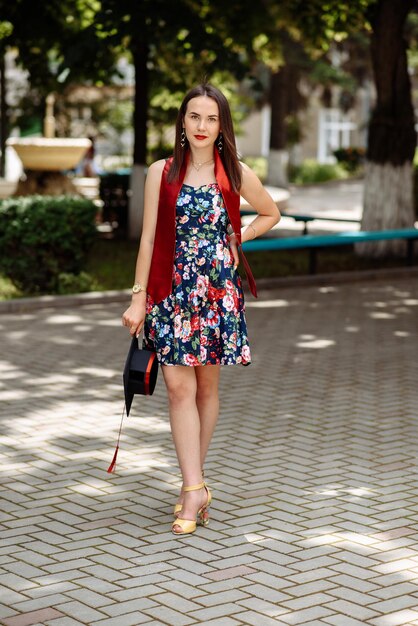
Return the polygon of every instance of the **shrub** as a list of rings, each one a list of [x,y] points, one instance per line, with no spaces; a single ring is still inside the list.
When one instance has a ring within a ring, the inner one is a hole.
[[[267,177],[268,163],[267,159],[264,157],[255,157],[247,156],[240,159],[247,164],[262,181],[265,181]]]
[[[47,196],[28,196],[11,198],[0,203],[0,269],[19,289],[26,293],[56,293],[59,289],[59,275],[64,273],[78,275],[84,267],[86,254],[94,240],[96,233],[95,223],[96,207],[92,201],[78,197],[66,196],[51,197]]]
[[[95,278],[88,273],[83,271],[78,274],[64,273],[60,273],[58,277],[58,284],[57,291],[60,295],[78,293],[94,291],[99,290],[99,286]]]
[[[289,181],[296,184],[301,184],[318,183],[336,179],[342,179],[347,177],[347,172],[338,164],[326,164],[318,163],[316,160],[308,159],[299,166],[295,166],[289,167]]]
[[[364,161],[365,155],[365,150],[362,148],[350,147],[345,148],[341,148],[334,151],[333,153],[337,160],[348,172],[352,173],[357,171]]]

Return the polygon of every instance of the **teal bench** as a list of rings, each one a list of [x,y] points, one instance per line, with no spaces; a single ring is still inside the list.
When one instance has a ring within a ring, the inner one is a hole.
[[[418,228],[404,228],[402,229],[372,231],[352,231],[321,235],[313,235],[309,234],[292,237],[277,237],[261,238],[248,241],[243,244],[243,248],[244,252],[279,250],[301,249],[305,248],[309,249],[309,272],[313,275],[316,271],[317,249],[322,248],[385,240],[394,240],[398,239],[407,241],[407,254],[406,261],[407,265],[413,265],[414,249],[414,242],[418,237]]]

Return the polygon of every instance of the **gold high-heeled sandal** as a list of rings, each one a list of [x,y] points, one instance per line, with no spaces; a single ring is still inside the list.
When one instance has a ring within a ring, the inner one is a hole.
[[[182,508],[182,504],[180,503],[176,503],[174,507],[174,509],[173,514],[175,518],[178,516]]]
[[[196,520],[189,520],[178,518],[172,523],[172,532],[177,535],[190,534],[196,530],[197,524],[205,526],[209,523],[209,514],[208,512],[211,501],[211,493],[206,484],[203,482],[200,484],[188,487],[184,487],[182,491],[186,492],[196,490],[205,489],[207,493],[207,502],[197,511]],[[182,530],[181,532],[174,530],[175,526],[179,526]]]
[[[182,504],[180,503],[176,503],[174,507],[174,509],[173,514],[176,519],[180,513],[182,508]],[[204,471],[202,468],[202,480],[204,477]],[[205,481],[205,486],[207,486],[207,485]]]

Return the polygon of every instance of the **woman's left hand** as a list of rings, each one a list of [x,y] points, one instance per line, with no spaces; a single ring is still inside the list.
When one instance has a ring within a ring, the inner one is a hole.
[[[234,266],[235,270],[238,267],[239,263],[239,257],[237,241],[236,236],[233,232],[229,237],[230,249],[232,253],[234,260]]]

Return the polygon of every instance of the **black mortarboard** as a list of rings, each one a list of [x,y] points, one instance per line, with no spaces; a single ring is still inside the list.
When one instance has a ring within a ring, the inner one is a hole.
[[[138,345],[138,337],[133,337],[127,357],[123,373],[123,378],[126,412],[128,417],[132,403],[134,394],[148,395],[152,395],[154,391],[156,383],[158,371],[158,360],[155,352],[145,349],[140,349]],[[117,443],[113,458],[107,472],[111,473],[115,471],[117,455],[118,453],[124,413],[122,413]]]
[[[156,383],[158,371],[158,362],[155,352],[148,350],[138,348],[138,337],[133,337],[127,357],[124,369],[123,377],[126,412],[129,417],[129,414],[134,394],[149,395],[153,394]]]

